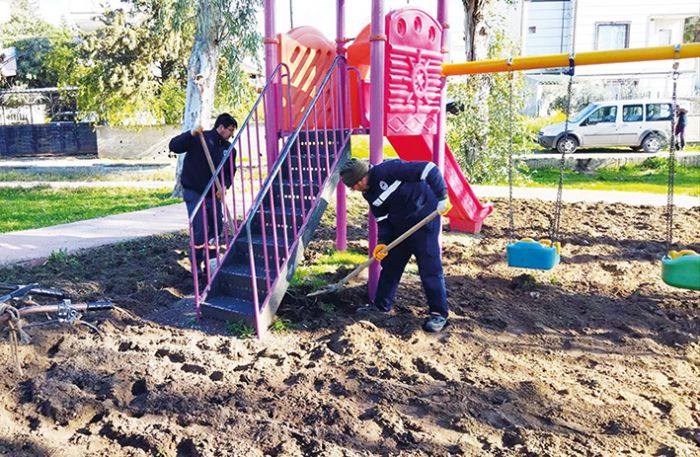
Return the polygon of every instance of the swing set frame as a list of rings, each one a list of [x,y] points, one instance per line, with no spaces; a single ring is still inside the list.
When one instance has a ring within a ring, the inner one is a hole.
[[[548,239],[536,241],[531,238],[524,238],[514,242],[513,189],[513,170],[512,107],[513,72],[525,70],[568,67],[569,80],[565,127],[565,135],[568,131],[574,72],[576,66],[600,64],[663,60],[673,60],[673,111],[671,131],[675,133],[675,114],[678,108],[676,98],[676,90],[678,74],[678,63],[680,59],[700,57],[700,43],[688,43],[672,46],[628,49],[525,57],[446,64],[442,66],[444,76],[462,75],[486,73],[509,72],[510,86],[509,104],[511,109],[510,124],[509,185],[509,239],[506,251],[509,266],[515,267],[548,270],[553,268],[560,263],[561,247],[558,237],[562,198],[563,180],[563,171],[566,152],[561,152],[559,182],[554,214]],[[690,249],[673,250],[673,218],[675,206],[673,200],[675,173],[675,142],[672,134],[669,154],[668,201],[666,215],[666,254],[661,260],[662,266],[661,277],[665,283],[675,287],[700,290],[700,254]]]

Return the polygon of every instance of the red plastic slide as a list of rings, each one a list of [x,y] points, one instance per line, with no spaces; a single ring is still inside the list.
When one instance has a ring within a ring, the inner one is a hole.
[[[491,203],[481,204],[464,176],[449,147],[445,143],[445,166],[444,175],[447,185],[450,200],[453,205],[453,209],[448,215],[450,222],[450,226],[452,230],[470,233],[478,233],[481,228],[483,221],[493,210]],[[387,137],[401,159],[409,161],[432,161],[433,135],[413,135],[411,136],[391,136]]]

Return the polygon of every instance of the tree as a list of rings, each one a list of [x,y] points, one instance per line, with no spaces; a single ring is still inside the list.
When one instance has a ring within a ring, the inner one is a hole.
[[[211,119],[213,110],[221,57],[225,58],[227,64],[223,72],[226,80],[236,82],[235,86],[242,86],[240,66],[245,56],[253,53],[258,49],[259,37],[256,31],[255,10],[260,0],[198,0],[195,15],[197,28],[188,67],[186,102],[183,124],[183,130],[189,130]],[[180,179],[184,157],[179,156],[176,175],[177,181],[173,195],[182,195]],[[188,2],[178,1],[179,5]]]
[[[17,75],[10,81],[1,82],[7,86],[16,86],[32,88],[54,87],[58,85],[62,76],[63,68],[58,64],[61,57],[71,62],[77,43],[74,34],[65,27],[56,27],[35,18],[36,4],[27,0],[14,0],[11,4],[11,16],[9,21],[0,27],[0,48],[13,46],[16,50],[17,68]]]
[[[465,13],[464,25],[465,57],[467,61],[483,60],[488,57],[489,31],[486,26],[485,11],[492,0],[462,0]],[[468,80],[473,99],[471,104],[473,108],[472,115],[475,119],[475,127],[472,131],[473,138],[471,142],[473,146],[464,150],[465,162],[474,162],[478,160],[479,152],[484,150],[488,139],[489,97],[489,77],[485,75],[473,75]]]
[[[159,15],[159,11],[137,6],[128,12],[122,9],[105,10],[101,18],[102,26],[90,33],[83,35],[76,64],[65,73],[64,84],[78,86],[78,101],[81,111],[92,112],[112,125],[131,124],[146,120],[158,122],[175,123],[180,120],[184,101],[184,88],[186,69],[186,49],[193,36],[193,31],[168,29],[153,24],[152,18]]]
[[[460,165],[469,179],[475,182],[493,182],[502,181],[507,174],[508,156],[511,148],[508,121],[511,114],[508,102],[510,81],[507,74],[478,74],[464,77],[452,78],[448,81],[448,96],[462,107],[461,111],[448,116],[447,142],[454,151]],[[489,58],[501,58],[505,55],[517,55],[517,47],[509,41],[503,32],[504,24],[486,13],[490,0],[463,0],[466,15],[465,24],[466,56],[468,60],[481,60]],[[517,114],[524,100],[519,92],[522,87],[522,80],[515,74],[515,91],[513,103],[513,115],[518,118]],[[521,127],[515,122],[516,137]]]

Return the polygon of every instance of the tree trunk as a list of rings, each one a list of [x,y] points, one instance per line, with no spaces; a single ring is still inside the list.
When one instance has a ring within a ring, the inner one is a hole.
[[[487,58],[488,54],[488,41],[489,37],[484,18],[484,11],[489,0],[463,0],[463,4],[465,12],[464,27],[465,51],[465,56],[467,61],[482,60]]]
[[[467,61],[483,60],[488,58],[489,35],[484,16],[484,12],[490,0],[462,0],[465,12],[464,26],[465,48],[465,56]],[[488,100],[490,92],[490,79],[488,75],[470,75],[470,81],[475,87],[474,103],[475,111],[473,115],[479,120],[478,124],[480,128],[473,143],[474,147],[466,152],[467,163],[472,163],[478,160],[479,153],[486,147],[488,133],[489,111]]]
[[[220,50],[218,39],[220,24],[209,0],[201,0],[198,18],[198,24],[191,56],[188,65],[188,79],[186,93],[185,111],[182,125],[183,131],[189,131],[199,126],[207,128],[212,126],[206,125],[212,117],[216,84],[219,66]],[[179,154],[176,170],[176,182],[173,192],[173,197],[181,197],[184,192],[180,181],[184,159],[184,154]]]

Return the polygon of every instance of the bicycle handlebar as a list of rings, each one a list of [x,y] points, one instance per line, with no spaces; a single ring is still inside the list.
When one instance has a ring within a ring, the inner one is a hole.
[[[113,303],[108,301],[97,301],[93,302],[71,304],[67,306],[77,311],[100,311],[113,309]],[[48,313],[57,313],[63,305],[59,304],[54,305],[43,305],[31,306],[17,309],[20,317],[22,317],[33,314]],[[10,315],[4,314],[0,316],[0,323],[10,320]]]

